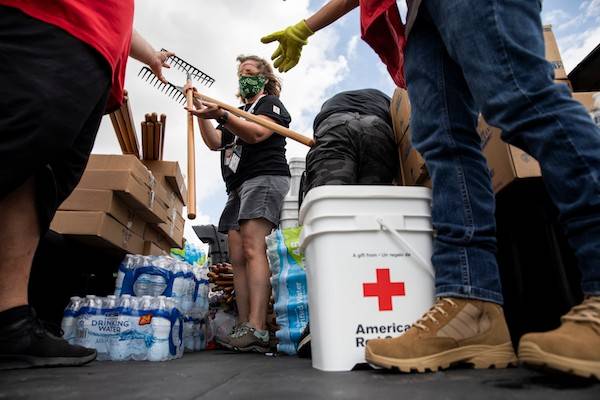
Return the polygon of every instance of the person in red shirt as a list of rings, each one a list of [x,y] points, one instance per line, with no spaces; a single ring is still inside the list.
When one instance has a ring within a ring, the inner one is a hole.
[[[132,0],[75,1],[67,0],[47,2],[40,0],[21,1],[13,0],[0,0],[0,369],[39,366],[71,366],[84,364],[97,358],[95,350],[70,345],[38,320],[33,309],[28,304],[28,283],[33,257],[41,236],[46,232],[58,207],[77,185],[87,163],[103,113],[119,106],[122,101],[126,61],[129,55],[147,64],[163,80],[161,70],[171,53],[155,51],[132,27],[134,5]]]

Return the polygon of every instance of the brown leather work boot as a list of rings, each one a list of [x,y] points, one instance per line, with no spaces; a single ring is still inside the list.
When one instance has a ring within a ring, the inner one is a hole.
[[[545,333],[530,333],[523,336],[520,341],[519,348],[519,360],[526,365],[544,367],[587,378],[594,377],[600,380],[600,296],[590,296],[582,304],[574,307],[561,319],[562,323],[559,328]]]
[[[434,371],[448,368],[456,364],[469,364],[477,368],[504,368],[510,365],[516,365],[517,359],[512,346],[510,337],[501,306],[494,303],[470,299],[454,298],[440,298],[434,306],[404,334],[396,338],[369,340],[366,346],[366,358],[369,363],[386,368],[397,367],[400,371],[407,372],[415,371],[419,372]]]

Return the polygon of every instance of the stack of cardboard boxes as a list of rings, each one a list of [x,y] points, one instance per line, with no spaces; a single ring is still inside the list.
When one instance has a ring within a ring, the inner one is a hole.
[[[64,201],[51,224],[51,229],[66,236],[97,246],[106,247],[115,251],[151,255],[158,255],[168,251],[170,247],[183,247],[184,219],[182,215],[186,190],[181,172],[176,162],[159,161],[143,162],[133,155],[92,155],[80,182],[72,194]]]
[[[542,176],[538,161],[523,151],[502,141],[500,137],[501,131],[487,124],[481,116],[478,123],[477,130],[482,139],[482,149],[491,172],[493,189],[497,193],[514,181],[518,179]],[[399,87],[394,94],[391,105],[392,118],[401,161],[401,177],[397,180],[408,186],[432,186],[423,158],[411,144],[410,115],[410,106],[407,92]],[[550,25],[543,27],[546,47],[546,58],[554,67],[556,82],[565,84],[571,87],[567,77],[556,41]],[[593,91],[583,93],[572,93],[573,98],[579,101],[591,112],[593,104]]]

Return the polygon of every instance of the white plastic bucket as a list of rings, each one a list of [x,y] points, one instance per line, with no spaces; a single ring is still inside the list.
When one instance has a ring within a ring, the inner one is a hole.
[[[290,173],[291,174],[290,189],[288,195],[293,197],[298,198],[302,173],[304,172],[306,163],[304,158],[295,157],[290,159],[289,163]]]
[[[303,202],[299,220],[303,228],[300,245],[305,255],[309,298],[312,362],[314,368],[327,371],[349,371],[357,364],[365,363],[364,346],[367,339],[399,336],[432,306],[434,299],[434,276],[430,260],[432,248],[431,203],[430,189],[420,187],[368,186],[321,186],[311,190]]]
[[[298,208],[298,202],[297,197],[286,196],[283,203],[281,211],[280,220],[280,226],[282,229],[292,227],[298,227],[298,215],[299,217]]]

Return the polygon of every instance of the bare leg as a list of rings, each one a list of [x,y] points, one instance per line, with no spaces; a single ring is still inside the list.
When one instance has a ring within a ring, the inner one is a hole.
[[[34,254],[39,242],[40,235],[38,219],[34,199],[35,188],[33,178],[30,178],[27,182],[4,198],[0,200],[0,312],[18,306],[28,304],[28,283]]]
[[[231,230],[228,232],[229,254],[233,270],[233,278],[236,300],[238,311],[238,323],[243,323],[248,322],[250,305],[249,306],[248,289],[246,266],[246,260],[244,256],[242,245],[242,239],[239,231]]]
[[[272,231],[273,226],[270,222],[264,219],[255,219],[242,221],[240,225],[240,231],[242,239],[244,255],[247,261],[247,265],[246,276],[248,285],[250,305],[249,323],[255,328],[264,331],[268,304],[271,290],[270,279],[270,271],[267,259],[265,237]]]

